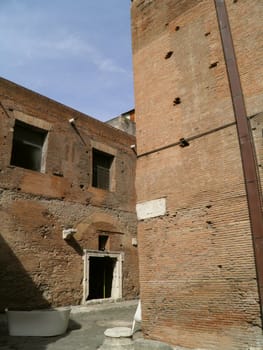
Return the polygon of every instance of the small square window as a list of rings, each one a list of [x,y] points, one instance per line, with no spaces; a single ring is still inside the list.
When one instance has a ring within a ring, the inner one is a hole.
[[[103,251],[105,250],[109,250],[109,236],[105,235],[99,235],[98,240],[98,246],[99,250]]]
[[[93,166],[92,183],[92,187],[96,187],[101,189],[110,190],[111,171],[112,163],[113,165],[114,156],[111,155],[101,151],[94,149],[93,150]]]
[[[20,167],[37,171],[41,171],[42,167],[43,149],[47,134],[47,131],[33,126],[17,120],[15,122],[13,140],[11,160],[10,164]]]

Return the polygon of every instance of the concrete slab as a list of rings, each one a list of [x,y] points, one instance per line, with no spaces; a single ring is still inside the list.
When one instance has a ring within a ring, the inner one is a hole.
[[[113,338],[120,338],[124,337],[124,338],[128,337],[128,338],[132,337],[132,335],[131,328],[125,327],[113,327],[115,328],[110,328],[105,331],[104,334],[105,336]]]
[[[150,350],[148,349],[155,350],[172,350],[175,349],[171,346],[165,343],[158,341],[151,340],[145,339],[138,339],[134,341],[134,350]]]

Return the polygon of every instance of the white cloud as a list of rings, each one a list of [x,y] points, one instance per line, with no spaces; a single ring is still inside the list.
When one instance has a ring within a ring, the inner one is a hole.
[[[0,40],[0,45],[2,48],[2,60],[6,57],[8,64],[12,64],[14,66],[20,66],[25,65],[33,60],[42,59],[52,60],[57,59],[69,60],[70,59],[80,59],[84,57],[88,63],[89,62],[101,72],[116,73],[124,74],[127,73],[125,69],[119,65],[112,59],[103,55],[97,48],[92,46],[85,40],[78,36],[65,31],[62,34],[60,29],[57,33],[52,33],[52,38],[48,32],[45,36],[39,34],[33,30],[27,32],[16,30],[7,27],[2,31],[0,26],[0,31],[5,33]]]
[[[39,1],[33,0],[0,0],[0,45],[1,49],[0,60],[0,75],[32,89],[61,102],[82,110],[86,107],[86,112],[99,116],[109,115],[117,115],[119,111],[126,110],[126,105],[131,106],[132,94],[132,71],[127,52],[129,44],[129,39],[122,28],[129,25],[127,17],[120,15],[116,16],[118,11],[110,12],[112,4],[105,0],[101,2],[93,2],[82,0],[75,2],[68,0]],[[123,13],[129,13],[129,0],[116,0]],[[100,101],[103,95],[103,103]]]
[[[105,49],[106,53],[103,52],[103,44],[100,43],[101,49],[96,43],[96,35],[91,44],[87,33],[83,32],[76,32],[71,23],[60,18],[55,18],[53,13],[40,7],[30,5],[31,0],[27,1],[19,0],[12,0],[6,1],[0,0],[0,30],[1,34],[0,39],[1,55],[0,60],[1,64],[16,67],[26,66],[40,59],[42,63],[46,60],[63,60],[63,62],[70,60],[81,60],[85,59],[87,63],[91,65],[101,73],[113,73],[130,75],[131,72],[126,70],[122,64],[113,59]]]
[[[107,59],[100,58],[97,63],[98,67],[101,71],[104,71],[118,73],[126,73],[126,71],[122,68],[121,67],[116,65],[111,59]]]

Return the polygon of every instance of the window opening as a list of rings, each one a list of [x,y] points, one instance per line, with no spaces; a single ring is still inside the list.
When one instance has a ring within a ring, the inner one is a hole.
[[[98,248],[100,251],[109,250],[109,236],[105,235],[99,235],[98,240]]]
[[[18,120],[15,121],[13,140],[12,149],[11,160],[10,164],[20,167],[37,171],[41,171],[42,161],[42,156],[44,143],[47,135],[47,131],[22,122]]]
[[[107,190],[111,189],[110,188],[110,178],[111,168],[114,158],[115,157],[111,155],[101,151],[94,149],[93,150],[93,171],[92,182],[92,186],[95,187]]]

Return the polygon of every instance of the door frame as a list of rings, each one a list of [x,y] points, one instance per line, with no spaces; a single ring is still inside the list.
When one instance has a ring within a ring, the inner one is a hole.
[[[112,290],[110,298],[100,299],[92,299],[95,300],[108,300],[112,299],[114,300],[122,298],[122,263],[124,260],[124,253],[122,252],[101,251],[84,249],[83,252],[84,267],[83,270],[83,293],[82,304],[86,304],[89,292],[89,276],[90,260],[89,262],[90,257],[108,257],[116,259],[116,263],[113,272]]]

